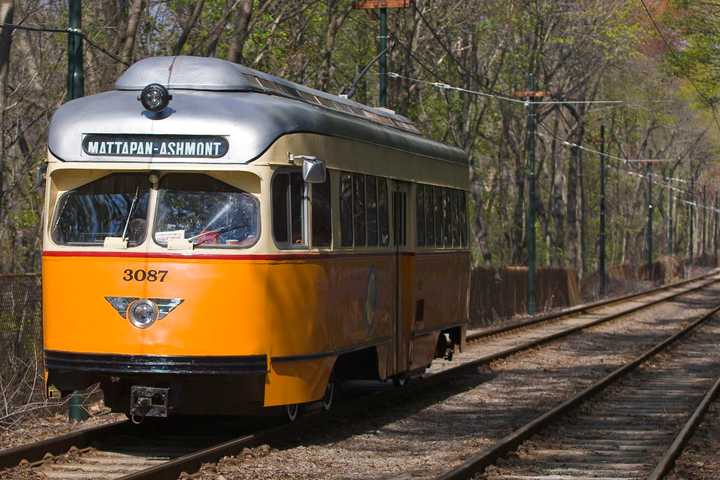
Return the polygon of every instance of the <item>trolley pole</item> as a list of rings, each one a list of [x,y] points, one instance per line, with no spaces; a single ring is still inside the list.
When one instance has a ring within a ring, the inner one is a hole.
[[[69,20],[68,51],[67,100],[71,100],[84,96],[84,84],[83,39],[81,33],[81,15],[82,11],[81,4],[81,0],[69,0]],[[70,396],[69,403],[68,418],[70,422],[81,422],[87,419],[89,416],[83,405],[83,399],[79,392],[75,391]]]
[[[530,73],[528,79],[528,93],[526,106],[528,111],[527,124],[527,144],[526,142],[527,156],[528,196],[527,229],[527,244],[528,266],[527,289],[527,313],[533,316],[536,312],[536,250],[535,227],[535,180],[535,157],[536,123],[536,106],[534,102],[535,93],[535,80],[534,75]]]
[[[379,8],[379,25],[378,48],[378,52],[380,56],[379,63],[379,107],[387,107],[387,48],[388,42],[387,19],[387,8]]]
[[[646,166],[647,188],[647,221],[646,238],[647,260],[647,267],[649,279],[652,280],[653,266],[653,216],[652,193],[652,172],[650,162]]]
[[[81,0],[69,0],[69,22],[68,47],[68,65],[67,88],[67,100],[75,99],[84,96],[84,73],[83,50],[83,38],[81,34]]]
[[[600,210],[600,226],[599,241],[600,239],[599,254],[600,286],[600,295],[605,297],[607,290],[606,250],[606,168],[605,145],[605,127],[603,123],[600,130]]]

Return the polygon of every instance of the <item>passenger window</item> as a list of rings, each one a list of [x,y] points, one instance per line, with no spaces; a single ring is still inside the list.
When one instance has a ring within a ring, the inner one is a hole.
[[[388,197],[387,180],[381,177],[378,181],[378,202],[379,224],[379,238],[381,246],[388,246],[390,242],[389,232]]]
[[[467,247],[469,243],[468,235],[469,229],[466,210],[467,208],[467,199],[466,194],[463,190],[459,192],[460,202],[460,225],[461,239],[463,247]]]
[[[433,190],[433,209],[434,213],[435,233],[436,247],[443,248],[443,228],[442,205],[442,199],[441,188],[435,187]]]
[[[288,234],[288,199],[289,177],[287,174],[277,174],[273,179],[272,186],[273,208],[273,234],[276,242],[281,243],[286,243],[289,241]]]
[[[340,178],[340,212],[341,234],[341,246],[353,246],[353,196],[352,175],[348,174],[342,174]]]
[[[424,189],[422,185],[416,185],[416,221],[417,243],[418,246],[425,246],[425,210],[424,193]]]
[[[378,210],[376,177],[372,176],[366,176],[366,192],[367,214],[367,242],[368,246],[378,246]]]
[[[432,187],[426,185],[424,188],[425,214],[426,224],[426,246],[431,247],[435,247],[435,221],[433,197],[433,192]]]
[[[332,236],[331,201],[330,174],[328,171],[325,183],[318,183],[312,184],[312,247],[330,247]]]
[[[302,176],[299,172],[290,174],[290,188],[291,224],[291,239],[293,245],[300,245],[305,244],[303,227],[304,223],[303,200],[303,196],[305,184],[303,180]]]
[[[366,246],[366,222],[365,199],[365,176],[360,174],[353,175],[353,198],[354,220],[354,246]]]
[[[457,196],[455,190],[448,190],[448,198],[450,217],[450,222],[451,238],[452,246],[457,248],[459,245],[458,230],[457,207]]]
[[[304,193],[305,184],[300,172],[276,173],[273,182],[273,232],[276,242],[299,246],[306,245],[304,229],[305,222]]]
[[[449,192],[446,188],[441,188],[442,198],[442,207],[443,229],[443,245],[446,249],[452,247],[452,241],[450,229],[450,211],[449,200],[448,196]]]
[[[397,191],[393,193],[394,224],[395,240],[395,244],[400,247],[406,246],[406,233],[407,229],[406,206],[407,208],[406,201],[407,194],[405,192]]]

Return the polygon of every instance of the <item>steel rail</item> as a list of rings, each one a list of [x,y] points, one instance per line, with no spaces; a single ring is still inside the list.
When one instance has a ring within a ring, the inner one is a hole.
[[[557,320],[577,314],[590,313],[591,310],[627,301],[636,298],[653,294],[662,291],[678,287],[713,276],[719,272],[716,268],[710,272],[693,277],[657,287],[628,294],[601,300],[594,302],[578,305],[553,312],[546,313],[534,316],[525,320],[507,323],[498,326],[481,329],[467,336],[467,341],[474,341],[481,338],[497,335],[521,328],[548,321]]]
[[[720,378],[718,378],[706,394],[684,426],[675,438],[672,444],[666,451],[654,470],[647,478],[647,480],[659,480],[663,479],[673,466],[675,461],[682,453],[687,443],[702,420],[710,405],[717,396],[720,391]]]
[[[720,304],[695,320],[678,332],[667,338],[631,361],[620,367],[571,398],[565,401],[499,440],[493,445],[473,455],[458,466],[437,477],[436,480],[456,480],[467,479],[481,472],[487,467],[493,464],[501,457],[513,451],[532,435],[548,425],[552,421],[613,383],[631,371],[651,357],[662,351],[679,339],[686,335],[720,311]]]
[[[631,314],[658,304],[666,302],[672,299],[704,288],[711,284],[719,282],[720,279],[713,279],[697,286],[673,293],[650,302],[604,316],[584,324],[568,328],[540,338],[523,343],[518,344],[512,347],[489,354],[467,362],[439,373],[445,372],[449,370],[458,370],[465,369],[487,363],[504,358],[521,351],[530,349],[588,328],[596,326]],[[478,339],[472,339],[469,341],[475,341]]]
[[[294,423],[256,432],[174,459],[162,464],[121,477],[121,480],[160,479],[175,479],[180,473],[197,471],[203,463],[216,461],[225,456],[240,452],[244,448],[256,446],[273,438],[287,434],[297,434],[309,423],[313,422],[315,415],[310,415]],[[682,290],[625,310],[527,342],[480,357],[424,377],[421,382],[410,385],[399,391],[385,392],[382,399],[408,395],[448,380],[471,369],[571,334],[667,301],[673,298],[699,290],[720,280],[714,279],[694,287]],[[62,455],[73,447],[80,449],[88,448],[102,439],[121,432],[131,425],[125,420],[114,423],[87,428],[31,444],[0,451],[0,470],[14,467],[24,462],[35,464],[41,463],[47,455]],[[717,273],[713,272],[652,289],[540,316],[527,321],[491,330],[515,330],[548,320],[569,317],[577,313],[585,313],[591,309],[637,298],[702,280]],[[334,414],[369,406],[366,398],[361,401],[341,406]],[[475,338],[481,338],[503,332],[486,330],[468,338],[471,342]]]
[[[582,325],[574,327],[539,340],[526,343],[522,345],[473,360],[436,373],[422,379],[422,382],[411,384],[400,390],[388,392],[380,398],[365,399],[345,405],[333,413],[333,415],[343,414],[370,407],[373,401],[396,403],[395,399],[410,397],[439,383],[447,381],[468,370],[515,353],[586,328],[618,318],[648,307],[703,288],[719,281],[714,279],[697,286],[674,293],[640,306],[625,310]],[[236,454],[244,448],[251,448],[278,436],[298,435],[304,428],[308,428],[323,420],[324,416],[314,415],[293,424],[285,425],[271,430],[249,435],[178,458],[154,467],[127,475],[117,480],[174,480],[182,473],[192,473],[197,471],[203,463],[217,462],[223,457]],[[679,285],[674,285],[665,287],[669,289]],[[708,277],[704,274],[700,279]]]
[[[102,438],[119,433],[130,425],[130,421],[125,420],[117,422],[86,428],[37,442],[27,445],[23,445],[0,451],[0,470],[14,467],[24,462],[32,464],[42,461],[48,455],[60,455],[66,453],[73,447],[80,449],[86,448]]]

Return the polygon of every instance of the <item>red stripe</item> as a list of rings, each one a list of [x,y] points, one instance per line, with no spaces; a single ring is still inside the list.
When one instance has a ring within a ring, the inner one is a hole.
[[[234,254],[201,254],[189,255],[169,253],[127,252],[74,251],[43,251],[43,257],[112,257],[135,258],[158,258],[183,259],[230,260],[298,260],[363,256],[394,256],[396,252],[366,252],[344,253],[312,253],[290,254],[246,254],[242,255]],[[443,254],[467,254],[467,251],[437,251],[435,252],[400,252],[400,255],[409,256]]]

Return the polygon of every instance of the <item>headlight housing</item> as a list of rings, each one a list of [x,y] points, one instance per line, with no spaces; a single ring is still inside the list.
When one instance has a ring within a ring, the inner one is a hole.
[[[158,319],[159,313],[159,309],[156,303],[151,300],[145,299],[141,299],[133,302],[129,305],[127,312],[127,318],[135,327],[143,329],[149,327]]]
[[[152,112],[160,112],[166,108],[172,98],[167,89],[162,85],[155,83],[153,83],[146,86],[142,91],[139,98],[144,108]]]

